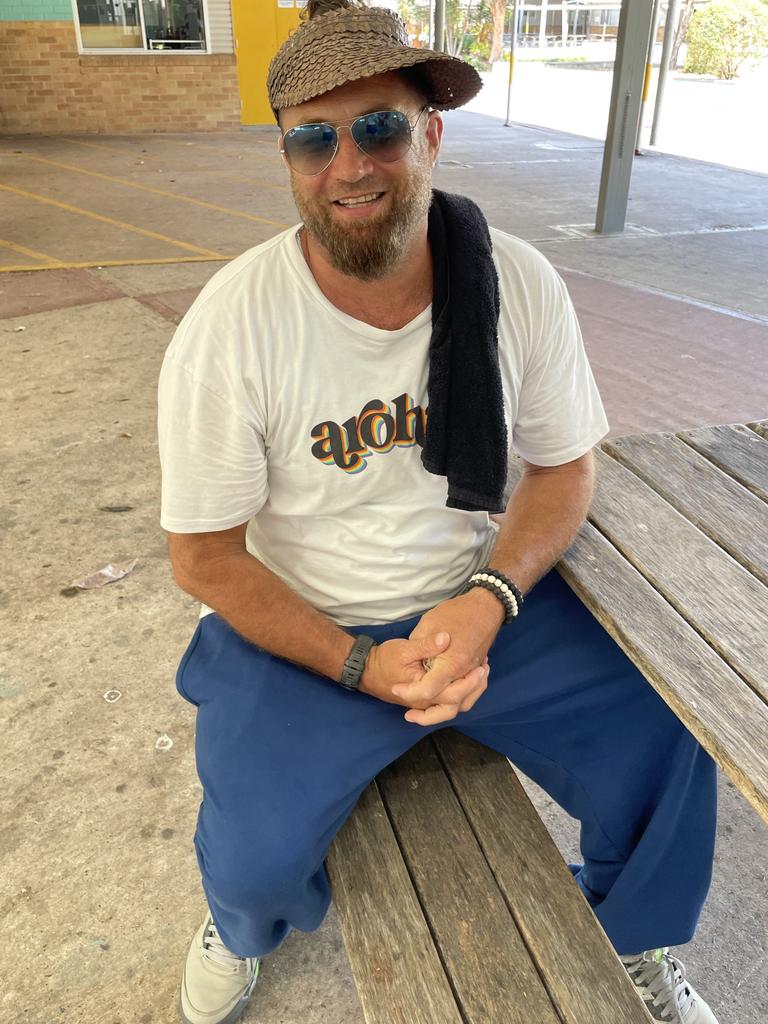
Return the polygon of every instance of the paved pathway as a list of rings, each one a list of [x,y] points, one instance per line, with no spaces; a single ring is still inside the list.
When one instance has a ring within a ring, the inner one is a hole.
[[[0,728],[6,737],[0,839],[4,867],[2,905],[8,934],[0,1018],[8,1024],[50,1024],[52,1019],[117,1024],[172,1024],[181,962],[203,905],[190,841],[199,793],[193,770],[194,717],[173,690],[173,672],[196,621],[197,605],[174,585],[158,520],[159,478],[155,437],[155,390],[160,361],[178,320],[219,262],[296,219],[274,148],[273,132],[216,135],[5,139],[0,146],[5,191],[0,197],[0,318],[7,395],[0,432],[6,499],[1,515],[4,571],[0,595]],[[600,157],[595,142],[541,130],[501,128],[493,119],[452,113],[437,184],[476,196],[493,223],[533,241],[562,269],[573,295],[615,433],[765,417],[768,292],[763,178],[656,156],[635,171],[632,221],[642,230],[614,239],[590,234]],[[765,931],[768,830],[724,780],[714,884],[696,939],[681,952],[693,978],[725,1024],[762,1024],[768,1017]],[[243,1020],[301,1024],[361,1024],[362,1019],[333,913],[315,936],[293,935],[265,968],[254,1009]],[[70,582],[109,563],[135,559],[138,568],[122,582],[72,597]],[[567,858],[577,857],[574,825],[540,793],[533,794]],[[22,273],[1,272],[21,261],[54,269]],[[685,201],[671,208],[663,188],[674,181]]]

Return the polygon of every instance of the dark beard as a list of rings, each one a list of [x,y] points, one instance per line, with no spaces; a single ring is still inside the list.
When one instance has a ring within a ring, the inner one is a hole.
[[[383,278],[395,267],[418,232],[429,209],[431,198],[431,176],[429,167],[418,163],[407,181],[389,194],[390,208],[388,213],[369,222],[351,222],[343,227],[334,221],[331,211],[326,205],[305,199],[293,185],[294,199],[304,224],[322,246],[334,267],[343,274],[364,281],[371,281]],[[358,181],[350,190],[360,194],[379,190]]]

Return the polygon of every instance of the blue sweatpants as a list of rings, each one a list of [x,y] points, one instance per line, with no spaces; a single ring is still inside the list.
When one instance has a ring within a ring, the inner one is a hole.
[[[715,764],[558,575],[552,571],[531,591],[518,621],[502,629],[490,652],[489,687],[471,710],[447,724],[505,755],[581,824],[580,842],[583,865],[574,875],[619,955],[686,943],[692,937],[711,881],[716,819]],[[220,617],[212,613],[200,621],[176,675],[180,694],[197,707],[196,759],[203,790],[195,845],[208,904],[224,943],[242,956],[263,956],[276,948],[293,927],[307,932],[320,927],[330,902],[330,889],[323,862],[329,845],[371,778],[431,730],[403,720],[404,709],[343,688],[247,643]],[[359,629],[380,641],[409,635],[418,619]]]

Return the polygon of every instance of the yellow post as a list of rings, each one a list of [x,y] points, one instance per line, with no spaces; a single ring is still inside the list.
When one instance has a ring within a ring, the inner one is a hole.
[[[660,10],[660,0],[654,0],[651,30],[649,41],[645,74],[643,85],[637,131],[635,150],[636,155],[642,155],[641,140],[644,114],[649,95],[652,75],[652,61],[656,40]]]
[[[646,65],[642,96],[642,103],[646,103],[648,98],[651,78],[652,70],[652,66],[650,60]]]
[[[510,22],[510,62],[508,84],[508,92],[507,113],[505,122],[505,126],[510,126],[512,84],[514,71],[515,57],[517,38],[518,16],[518,0],[513,0],[513,3]]]

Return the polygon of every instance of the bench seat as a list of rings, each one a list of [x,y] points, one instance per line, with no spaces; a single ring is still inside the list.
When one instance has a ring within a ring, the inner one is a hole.
[[[367,789],[329,851],[327,865],[347,951],[367,1024],[648,1024],[652,1019],[507,759],[450,729],[426,738],[384,772]]]

